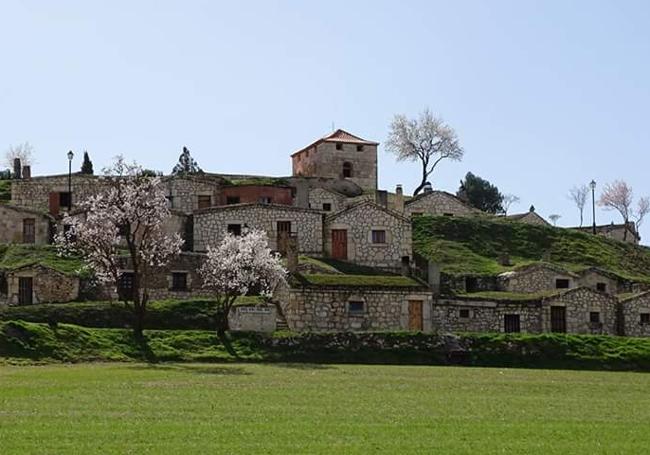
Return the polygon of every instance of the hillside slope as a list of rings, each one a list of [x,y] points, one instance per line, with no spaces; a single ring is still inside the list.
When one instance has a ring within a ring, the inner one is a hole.
[[[545,260],[575,271],[593,266],[603,268],[628,279],[650,282],[650,249],[567,229],[531,225],[512,221],[483,217],[472,218],[460,217],[437,217],[423,216],[414,220],[413,235],[414,249],[417,254],[441,264],[443,272],[453,275],[469,274],[494,275],[528,263]],[[511,267],[502,266],[497,259],[507,253],[510,257]]]

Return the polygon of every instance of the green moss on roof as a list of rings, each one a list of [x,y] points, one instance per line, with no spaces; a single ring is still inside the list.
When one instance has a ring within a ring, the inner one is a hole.
[[[478,300],[501,301],[511,301],[516,302],[540,300],[544,298],[558,294],[561,291],[555,290],[549,290],[551,291],[532,293],[511,292],[499,291],[486,291],[458,294],[457,297],[466,300]]]
[[[280,177],[247,177],[249,178],[235,179],[229,179],[228,182],[229,184],[234,186],[255,185],[261,185],[284,186],[288,186],[290,182],[288,179]]]
[[[420,287],[423,285],[408,277],[393,275],[354,275],[332,274],[304,274],[299,276],[311,285],[326,286],[376,287],[378,288],[385,287]]]
[[[28,245],[0,245],[0,269],[5,270],[13,270],[24,266],[36,264],[51,268],[65,274],[70,275],[87,276],[90,272],[84,268],[82,260],[78,258],[66,257],[61,257],[54,246]]]
[[[569,229],[533,225],[491,217],[441,217],[421,216],[413,220],[413,240],[416,253],[441,264],[443,272],[452,275],[472,274],[477,275],[494,275],[528,263],[541,261],[546,257],[552,263],[572,271],[577,271],[593,266],[616,274],[627,279],[650,283],[650,249]],[[512,266],[502,266],[497,259],[508,252]]]
[[[11,180],[0,180],[0,202],[6,202],[11,200]]]

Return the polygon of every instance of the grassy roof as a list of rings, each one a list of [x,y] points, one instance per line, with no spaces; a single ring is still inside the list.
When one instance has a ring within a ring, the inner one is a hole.
[[[229,179],[228,182],[229,184],[234,186],[255,185],[289,186],[289,180],[285,178],[281,177],[265,177],[250,177],[238,179]]]
[[[484,291],[461,294],[457,294],[456,297],[463,300],[477,300],[500,301],[520,302],[531,301],[538,301],[546,297],[549,297],[561,293],[557,290],[550,290],[550,291],[531,293],[516,292],[494,291]]]
[[[378,288],[387,287],[422,287],[422,284],[408,277],[396,275],[354,275],[332,274],[303,274],[299,276],[309,285],[322,286],[339,286],[362,287],[374,287]]]
[[[77,258],[61,257],[54,246],[28,245],[0,245],[0,270],[11,270],[25,266],[35,264],[39,264],[69,275],[85,275],[89,272],[83,269],[83,261]]]
[[[418,254],[441,264],[443,272],[453,275],[471,274],[482,275],[494,275],[526,264],[545,260],[574,272],[595,266],[631,280],[650,282],[650,249],[568,229],[532,225],[514,221],[488,217],[439,217],[423,216],[415,219],[413,233],[414,249]],[[498,260],[504,253],[508,253],[512,266],[502,266]]]

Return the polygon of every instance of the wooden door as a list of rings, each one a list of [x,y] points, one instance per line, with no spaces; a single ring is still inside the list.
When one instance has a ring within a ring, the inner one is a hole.
[[[505,314],[504,317],[504,333],[518,333],[521,331],[520,322],[520,314]]]
[[[35,219],[31,218],[23,219],[23,243],[30,244],[35,243]]]
[[[409,330],[416,331],[423,331],[423,302],[418,300],[409,300]]]
[[[348,258],[347,241],[347,230],[343,229],[334,229],[331,231],[332,239],[332,258],[336,259],[345,260]]]
[[[287,250],[287,246],[291,232],[291,221],[277,221],[277,248],[278,252],[282,255],[286,255]]]
[[[561,306],[551,306],[551,332],[566,333],[566,308]]]
[[[54,216],[55,216],[59,215],[60,209],[60,197],[58,192],[52,192],[50,193],[49,194],[49,213]]]
[[[31,305],[33,302],[33,279],[30,277],[19,277],[19,288],[18,301],[19,305]]]

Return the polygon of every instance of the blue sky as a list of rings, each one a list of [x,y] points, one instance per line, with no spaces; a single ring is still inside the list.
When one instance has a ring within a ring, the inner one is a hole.
[[[97,169],[122,153],[148,167],[169,172],[186,144],[205,171],[281,175],[290,173],[289,153],[330,131],[332,125],[383,143],[393,114],[417,115],[425,106],[444,117],[457,131],[467,154],[461,163],[443,163],[432,179],[435,187],[454,192],[467,170],[490,180],[504,192],[519,195],[522,201],[513,211],[526,210],[533,203],[541,215],[561,214],[559,225],[576,225],[579,216],[565,195],[573,184],[626,179],[639,195],[650,195],[648,179],[650,140],[650,2],[551,1],[339,2],[264,1],[256,2],[178,1],[1,1],[0,52],[0,148],[29,140],[36,149],[35,175],[67,171],[66,151],[89,151]],[[408,191],[417,185],[417,166],[397,162],[380,149],[380,185],[387,190],[402,182]],[[615,213],[598,210],[598,222],[619,221]],[[650,241],[650,219],[641,233]]]

